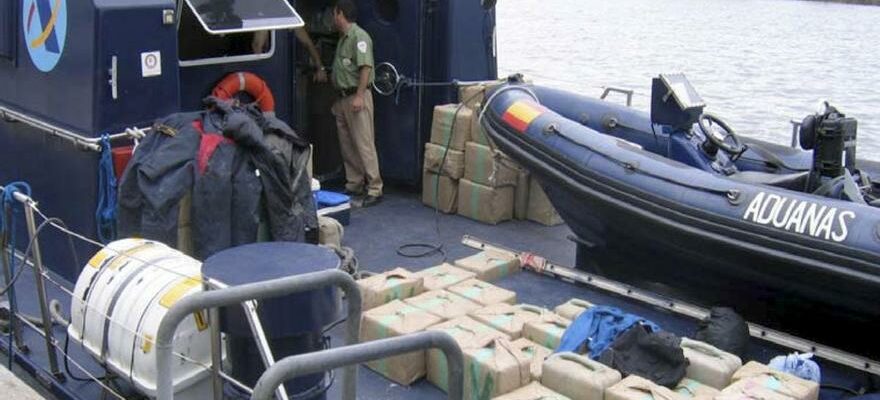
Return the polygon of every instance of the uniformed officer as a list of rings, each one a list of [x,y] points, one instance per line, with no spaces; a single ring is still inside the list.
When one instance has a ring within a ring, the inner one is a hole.
[[[369,35],[354,22],[356,17],[356,7],[352,0],[339,0],[334,7],[334,25],[340,33],[340,37],[332,66],[331,81],[341,97],[335,102],[331,110],[336,119],[340,145],[346,176],[346,190],[349,194],[357,196],[365,195],[361,205],[367,207],[378,203],[382,199],[383,184],[380,174],[377,154],[374,141],[373,109],[373,101],[370,87],[374,78],[373,42]]]

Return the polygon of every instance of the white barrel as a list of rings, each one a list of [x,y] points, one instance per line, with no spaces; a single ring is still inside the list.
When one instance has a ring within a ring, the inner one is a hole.
[[[68,329],[70,338],[81,343],[86,351],[119,376],[127,377],[138,390],[149,397],[154,397],[156,390],[156,364],[154,342],[159,323],[171,307],[180,299],[203,290],[200,272],[201,263],[159,242],[141,239],[124,239],[112,243],[95,255],[84,268],[77,281],[71,306],[71,323]],[[198,313],[180,323],[175,336],[174,349],[176,360],[172,374],[175,392],[183,398],[197,398],[211,394],[203,392],[210,388],[206,367],[211,365],[210,340],[206,314]]]

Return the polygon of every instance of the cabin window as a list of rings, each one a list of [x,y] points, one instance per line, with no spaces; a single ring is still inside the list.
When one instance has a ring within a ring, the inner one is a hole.
[[[16,33],[18,32],[15,15],[16,7],[15,8],[16,0],[0,0],[0,58],[8,60],[14,60],[15,56],[16,43],[17,37]]]
[[[286,0],[252,0],[235,2],[231,0],[186,0],[187,5],[182,7],[178,34],[180,66],[187,66],[239,62],[270,58],[274,54],[275,44],[274,29],[287,29],[303,26],[303,21]]]

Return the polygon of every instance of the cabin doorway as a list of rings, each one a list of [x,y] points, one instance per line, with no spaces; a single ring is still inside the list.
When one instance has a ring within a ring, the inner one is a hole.
[[[338,96],[330,82],[316,82],[314,78],[319,66],[315,64],[304,45],[293,39],[295,51],[294,58],[295,100],[294,105],[295,125],[300,133],[306,137],[313,146],[313,176],[323,183],[332,183],[341,182],[344,176],[343,164],[340,152],[335,120],[330,110]],[[295,6],[305,22],[305,28],[321,57],[321,63],[329,68],[332,64],[339,36],[333,24],[332,1],[322,0],[301,0],[296,2]]]

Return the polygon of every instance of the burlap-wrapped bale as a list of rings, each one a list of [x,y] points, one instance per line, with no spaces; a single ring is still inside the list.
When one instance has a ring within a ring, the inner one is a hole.
[[[443,213],[454,213],[457,211],[458,197],[458,181],[452,178],[445,176],[436,174],[429,171],[424,171],[422,185],[422,203]]]
[[[802,379],[789,374],[774,370],[768,366],[751,360],[732,375],[732,384],[723,390],[721,396],[764,394],[764,389],[768,389],[790,400],[818,400],[819,384],[815,382]]]
[[[520,338],[512,342],[513,345],[529,358],[530,366],[530,372],[532,380],[537,381],[541,379],[544,360],[552,354],[552,350],[524,338]]]
[[[606,389],[605,392],[604,400],[687,400],[687,398],[679,394],[674,392],[670,389],[656,384],[644,378],[634,375],[630,375],[619,382]]]
[[[503,332],[515,340],[522,337],[523,328],[526,323],[540,319],[546,314],[550,314],[549,310],[544,309],[536,306],[526,304],[512,305],[504,303],[491,305],[475,311],[470,314],[471,317],[494,328]]]
[[[471,120],[473,112],[470,108],[457,104],[437,105],[434,110],[431,132],[430,142],[439,145],[447,147],[454,150],[463,151],[466,141],[470,138]]]
[[[518,164],[498,150],[494,150],[488,146],[473,142],[467,142],[465,153],[465,167],[464,178],[478,184],[490,187],[513,186],[517,184],[518,173],[522,169]]]
[[[571,321],[553,313],[545,312],[539,319],[527,322],[523,328],[523,337],[548,348],[555,349],[559,346],[561,339],[571,322]]]
[[[442,322],[442,318],[423,310],[405,303],[399,300],[395,300],[387,304],[368,311],[363,314],[360,330],[360,341],[365,342],[404,335],[422,331],[433,325]],[[426,351],[421,350],[366,363],[369,368],[397,383],[403,385],[409,385],[426,374]]]
[[[452,149],[448,149],[444,146],[432,143],[426,143],[425,148],[423,168],[426,171],[456,179],[462,178],[465,171],[465,154],[461,151]]]
[[[720,394],[720,390],[689,378],[685,378],[680,382],[678,383],[674,389],[675,392],[692,400],[713,400],[716,396]]]
[[[705,385],[719,389],[723,389],[728,386],[734,373],[742,367],[741,359],[737,356],[719,349],[718,348],[706,343],[687,338],[682,338],[681,344],[685,357],[689,362],[687,369],[686,376]]]
[[[462,178],[459,182],[458,199],[458,214],[474,220],[494,225],[509,220],[513,218],[514,197],[515,191],[513,186],[493,187],[479,184]]]
[[[444,320],[448,320],[467,315],[469,313],[477,310],[483,306],[479,304],[471,301],[461,296],[457,295],[445,290],[434,290],[417,296],[406,299],[404,302],[429,312],[440,317]]]
[[[475,112],[471,120],[471,125],[470,136],[469,141],[495,148],[494,144],[481,124],[479,120],[479,112]]]
[[[462,350],[464,354],[465,367],[464,398],[475,400],[487,400],[499,395],[506,394],[526,385],[531,381],[529,358],[520,351],[507,339],[495,339],[481,344],[481,346]]]
[[[539,181],[533,176],[530,181],[529,200],[527,214],[528,219],[546,226],[553,226],[561,224],[563,220],[552,204],[541,186]]]
[[[477,83],[464,85],[459,88],[459,101],[472,109],[477,110],[481,107],[484,102],[486,96],[486,92],[490,89],[502,83],[499,81],[486,81]]]
[[[493,400],[570,400],[572,399],[555,392],[550,389],[543,386],[537,382],[533,382],[526,386],[504,395],[493,398]]]
[[[463,316],[428,328],[428,330],[436,330],[448,333],[459,345],[463,350],[475,347],[479,347],[495,339],[504,339],[509,338],[504,334],[486,325],[478,322],[469,317]],[[448,391],[448,366],[446,358],[442,351],[430,348],[427,353],[427,380],[444,391]]]
[[[541,383],[551,389],[569,397],[585,400],[604,400],[605,390],[615,384],[621,381],[622,377],[619,372],[585,356],[569,352],[564,352],[551,355],[544,363]]]
[[[425,290],[441,290],[476,277],[475,273],[459,268],[447,263],[446,263],[420,271],[416,275],[422,278]]]
[[[521,264],[519,259],[499,252],[487,251],[483,251],[474,255],[453,261],[453,265],[476,274],[478,279],[489,282],[497,280],[520,271]]]
[[[462,296],[483,306],[487,306],[499,303],[516,304],[516,293],[477,279],[471,279],[459,284],[451,286],[446,289],[451,292]]]
[[[520,170],[517,175],[517,181],[514,196],[514,219],[519,220],[526,220],[528,216],[528,207],[530,184],[531,177],[529,172],[525,170]]]
[[[554,313],[568,320],[575,320],[581,313],[594,306],[594,304],[588,301],[576,298],[572,298],[566,302],[554,308]]]
[[[362,279],[357,281],[362,295],[362,306],[365,311],[387,303],[393,300],[398,299],[402,300],[423,293],[423,282],[422,278],[403,268],[396,268],[396,269]]]

